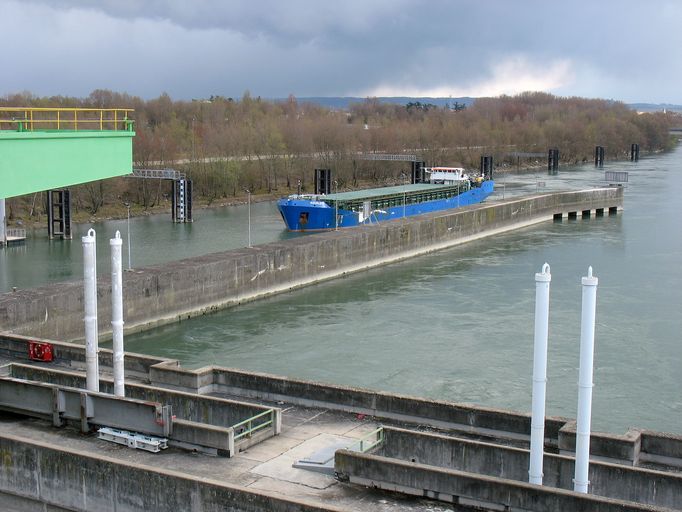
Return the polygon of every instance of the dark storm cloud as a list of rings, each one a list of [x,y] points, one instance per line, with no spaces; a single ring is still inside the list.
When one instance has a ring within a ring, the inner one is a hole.
[[[566,95],[600,96],[633,101],[682,101],[677,85],[682,76],[675,49],[682,43],[679,28],[682,17],[682,3],[672,0],[593,2],[478,0],[427,1],[397,0],[326,2],[297,0],[281,1],[220,1],[46,0],[0,1],[0,6],[20,40],[21,27],[31,26],[39,29],[17,54],[0,56],[0,64],[23,71],[3,81],[4,92],[26,89],[39,93],[87,94],[95,86],[121,90],[149,97],[165,90],[177,97],[198,97],[212,94],[239,95],[246,89],[263,96],[396,94],[481,95],[519,92],[526,89],[539,89]]]

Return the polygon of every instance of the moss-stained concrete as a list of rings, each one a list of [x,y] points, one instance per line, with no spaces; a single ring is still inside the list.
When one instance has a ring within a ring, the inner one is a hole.
[[[198,257],[145,268],[124,274],[124,317],[128,331],[174,321],[372,267],[400,260],[548,220],[557,214],[622,208],[623,191],[620,187],[545,194],[475,205],[446,213],[442,212],[355,228],[316,234],[289,240]],[[70,281],[0,295],[0,331],[65,340],[81,339],[84,335],[82,281]],[[105,277],[98,281],[99,330],[106,334],[110,328],[110,281]]]

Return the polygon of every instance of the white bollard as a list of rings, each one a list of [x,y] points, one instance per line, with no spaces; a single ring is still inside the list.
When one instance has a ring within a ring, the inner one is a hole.
[[[82,237],[84,268],[84,300],[85,314],[84,318],[85,326],[86,356],[86,386],[89,391],[99,391],[98,345],[97,302],[96,254],[96,235],[94,229],[89,229],[87,236]]]
[[[112,313],[113,359],[114,396],[125,396],[124,373],[123,320],[123,301],[122,278],[122,240],[120,236],[120,232],[116,230],[115,238],[110,239],[111,257]]]
[[[593,373],[594,340],[596,311],[596,297],[598,278],[592,276],[592,266],[588,270],[588,276],[582,278],[582,306],[580,352],[579,385],[576,442],[576,452],[574,486],[574,491],[583,493],[587,493],[589,484],[589,461]]]
[[[542,268],[542,273],[535,273],[536,290],[534,349],[534,355],[532,385],[532,412],[529,474],[529,482],[533,484],[542,485],[543,471],[546,384],[548,343],[549,296],[551,277],[549,264],[545,263]]]

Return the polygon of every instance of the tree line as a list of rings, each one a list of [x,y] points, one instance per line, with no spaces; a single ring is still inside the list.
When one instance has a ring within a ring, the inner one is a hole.
[[[517,95],[478,99],[467,108],[438,107],[430,104],[411,103],[404,106],[384,103],[373,98],[351,105],[348,110],[334,110],[310,103],[300,103],[293,95],[283,101],[271,101],[245,94],[237,99],[218,96],[193,101],[173,100],[167,93],[150,100],[107,90],[95,90],[86,98],[56,96],[38,97],[28,93],[9,95],[0,100],[0,106],[109,108],[134,108],[136,136],[133,141],[133,155],[136,168],[173,168],[183,171],[193,180],[195,201],[209,203],[244,195],[245,189],[257,194],[285,195],[301,187],[304,191],[312,188],[314,168],[332,168],[340,190],[399,182],[409,170],[409,162],[379,162],[362,160],[359,155],[370,152],[415,154],[430,165],[454,165],[477,169],[481,154],[493,155],[497,166],[516,165],[515,152],[546,152],[549,147],[559,147],[562,164],[572,164],[592,161],[595,145],[605,146],[607,159],[626,159],[631,143],[638,143],[643,151],[668,150],[673,143],[668,133],[675,114],[655,113],[638,114],[622,103],[608,100],[559,97],[544,93],[530,92]],[[131,201],[147,209],[167,200],[167,187],[158,181],[117,178],[73,187],[74,206],[95,213],[107,202]]]

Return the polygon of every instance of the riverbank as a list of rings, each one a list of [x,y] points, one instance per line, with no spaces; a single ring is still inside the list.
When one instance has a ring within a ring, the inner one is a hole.
[[[11,228],[38,229],[44,228],[47,223],[47,215],[42,204],[44,200],[43,193],[8,199],[8,212],[7,227]],[[74,204],[72,210],[72,223],[77,224],[90,224],[105,221],[127,219],[128,211],[121,198],[117,197],[113,200],[107,199],[97,210],[94,214],[87,208]],[[247,204],[248,200],[247,194],[211,199],[199,195],[195,193],[193,199],[193,209],[213,209]],[[158,203],[151,206],[144,206],[131,201],[130,214],[131,218],[165,214],[170,215],[172,206],[171,199],[166,195],[160,195]],[[511,175],[523,175],[546,170],[545,162],[534,164],[527,163],[521,166],[502,164],[495,171],[498,176]],[[381,186],[397,185],[401,180],[387,177],[381,182],[366,181],[359,183],[357,187],[344,187],[338,191],[349,191]],[[296,191],[290,190],[277,191],[270,193],[255,193],[251,195],[251,202],[256,203],[273,201]],[[126,178],[115,178],[107,181],[115,183]]]
[[[75,224],[89,224],[106,221],[126,219],[128,214],[127,208],[120,202],[102,205],[95,214],[82,209],[73,212],[71,221]],[[12,200],[22,201],[17,206],[18,212],[14,213],[7,223],[8,228],[16,227],[27,229],[43,229],[47,224],[47,214],[41,211],[30,215],[31,205],[23,200],[26,198],[12,198]],[[148,207],[144,207],[137,204],[131,204],[130,213],[131,218],[165,214],[170,215],[172,206],[170,200],[163,199],[161,203]],[[247,204],[248,199],[245,193],[243,196],[237,196],[209,202],[202,198],[194,198],[193,209],[210,209]],[[255,203],[272,201],[282,196],[281,194],[260,194],[251,196],[251,201]]]
[[[9,205],[7,227],[13,227],[29,229],[42,229],[47,223],[47,215],[43,208],[36,207],[35,195],[8,199]],[[90,224],[105,221],[127,219],[128,211],[120,197],[112,201],[108,200],[93,213],[86,208],[75,206],[72,212],[72,223],[77,224]],[[547,172],[547,162],[539,157],[533,162],[526,161],[520,164],[505,162],[499,163],[494,171],[498,181],[503,181],[506,176],[521,176]],[[248,198],[246,194],[210,199],[194,193],[193,209],[213,209],[247,204]],[[166,195],[159,195],[158,203],[151,206],[143,206],[131,201],[130,218],[166,214],[170,215],[172,206],[170,198]],[[340,192],[400,184],[400,177],[386,176],[382,181],[362,181],[355,187],[340,187]],[[295,192],[294,188],[268,193],[252,193],[251,198],[252,203],[273,201]],[[592,166],[592,162],[584,161],[580,163],[561,162],[559,172],[569,172]],[[127,179],[124,177],[107,180],[112,183]],[[642,152],[642,156],[660,154],[661,151],[646,153]],[[626,162],[627,160],[610,161],[613,162]]]

